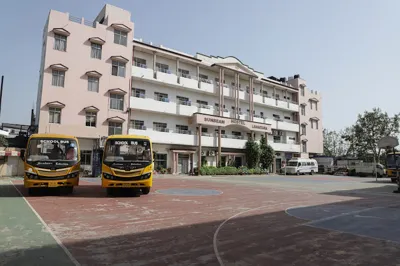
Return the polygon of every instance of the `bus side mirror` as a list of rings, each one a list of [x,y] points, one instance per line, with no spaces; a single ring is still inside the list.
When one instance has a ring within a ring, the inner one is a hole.
[[[25,158],[25,150],[21,150],[20,153],[20,157],[24,162]]]

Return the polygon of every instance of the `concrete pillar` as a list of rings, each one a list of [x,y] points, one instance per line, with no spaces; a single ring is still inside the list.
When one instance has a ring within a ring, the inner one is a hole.
[[[239,96],[240,88],[239,90],[240,82],[240,75],[241,74],[237,73],[237,82],[236,93],[237,91],[235,101],[236,101],[237,115],[235,118],[238,119],[240,118],[240,111],[239,113],[240,105]]]
[[[179,67],[179,59],[177,58],[176,68],[177,82],[180,83]]]
[[[222,96],[223,81],[222,68],[220,68],[219,79],[219,110],[218,115],[221,115],[222,97]]]
[[[224,85],[225,81],[224,83],[225,77],[225,71],[226,70],[222,69],[222,85],[221,89],[222,87],[221,94],[221,105],[219,107],[220,112],[220,116],[224,116],[224,101],[225,103],[224,98]]]
[[[269,133],[265,132],[265,136],[263,137],[265,137],[265,141],[268,146],[268,134]]]
[[[156,71],[157,73],[156,68],[156,56],[157,58],[155,51],[153,54],[153,68],[154,78],[156,78]]]
[[[234,104],[233,117],[236,118],[237,118],[237,111],[238,113],[237,107],[236,94],[238,93],[237,90],[238,85],[237,76],[239,74],[235,73],[234,81],[235,85],[233,88],[233,95],[232,95],[234,99]]]
[[[173,157],[173,162],[172,173],[175,174],[177,173],[177,156],[175,155],[178,155],[174,152],[172,153]]]
[[[221,151],[222,153],[221,144],[221,128],[219,125],[218,130],[218,148],[217,165],[218,167],[221,163]]]
[[[198,82],[198,88],[201,88],[200,77],[199,79],[200,71],[200,67],[201,66],[197,65],[196,70],[196,75]]]
[[[197,166],[198,170],[198,175],[200,175],[201,161],[202,154],[201,139],[202,129],[202,125],[199,125],[198,128],[198,168]]]
[[[276,158],[274,155],[273,164],[273,169],[272,171],[275,175],[276,171]]]

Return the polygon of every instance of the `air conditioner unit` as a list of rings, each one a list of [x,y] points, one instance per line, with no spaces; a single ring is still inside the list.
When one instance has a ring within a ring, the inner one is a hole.
[[[206,156],[206,151],[201,151],[201,156]]]
[[[208,151],[208,156],[215,156],[215,151]]]

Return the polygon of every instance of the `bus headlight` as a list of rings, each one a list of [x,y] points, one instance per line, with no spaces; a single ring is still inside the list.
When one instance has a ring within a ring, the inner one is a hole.
[[[112,180],[113,179],[113,175],[112,175],[108,173],[103,173],[103,177],[106,179],[108,179]]]
[[[147,174],[143,174],[141,177],[142,180],[150,178],[151,174],[152,173],[145,173]]]
[[[37,174],[31,172],[27,172],[25,173],[27,178],[30,179],[38,179],[38,178]]]
[[[75,178],[79,176],[79,172],[74,172],[69,174],[65,177],[68,179],[71,178]]]

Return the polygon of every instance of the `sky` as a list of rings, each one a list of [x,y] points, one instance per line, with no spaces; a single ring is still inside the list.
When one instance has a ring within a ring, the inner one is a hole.
[[[5,76],[3,97],[0,118],[1,122],[29,124],[30,118],[30,111],[36,101],[41,51],[42,31],[50,9],[67,12],[75,16],[93,20],[106,2],[114,5],[130,11],[134,25],[134,37],[139,38],[193,55],[197,52],[209,55],[234,56],[257,71],[263,72],[267,76],[287,77],[299,73],[306,81],[309,88],[318,91],[322,96],[323,127],[332,130],[340,130],[354,123],[359,113],[378,107],[392,115],[400,112],[399,68],[400,58],[400,36],[398,28],[400,24],[400,1],[394,0],[339,0],[331,1],[309,0],[249,0],[245,1],[233,0],[111,0],[107,1],[93,0],[58,0],[22,1],[15,0],[3,2],[0,11],[0,74]]]

